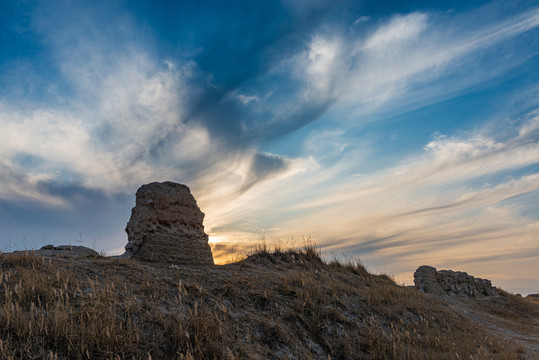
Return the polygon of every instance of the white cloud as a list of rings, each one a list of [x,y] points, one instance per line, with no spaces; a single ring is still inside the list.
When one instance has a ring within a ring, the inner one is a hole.
[[[299,56],[296,62],[297,73],[303,73],[307,87],[312,91],[306,93],[314,98],[324,97],[335,100],[336,107],[353,110],[359,118],[382,108],[386,111],[397,108],[401,110],[405,106],[416,106],[439,100],[494,76],[515,66],[534,55],[533,50],[502,61],[495,56],[489,58],[487,65],[479,52],[487,50],[493,45],[502,43],[539,26],[539,8],[500,22],[483,23],[479,26],[470,27],[471,19],[457,17],[448,19],[435,15],[417,12],[405,15],[396,15],[381,25],[370,35],[355,32],[347,33],[325,30],[311,39],[308,50]],[[442,86],[427,86],[440,79],[447,82]],[[457,76],[458,80],[450,80],[449,76]]]
[[[3,200],[19,202],[21,200],[41,204],[52,207],[68,207],[67,203],[61,199],[41,192],[37,188],[40,182],[50,180],[50,176],[46,174],[33,172],[26,172],[20,171],[13,164],[0,160],[0,181],[2,185],[0,188],[0,199]]]
[[[354,21],[354,25],[357,25],[361,23],[369,21],[372,18],[368,16],[361,16]]]
[[[350,145],[350,140],[346,138],[344,129],[334,129],[333,130],[329,130],[313,132],[304,142],[303,148],[303,152],[319,160],[322,160],[326,158],[334,159],[341,155]]]
[[[259,100],[258,96],[254,95],[246,95],[240,94],[239,96],[238,94],[238,99],[245,105],[253,101],[255,102],[259,101]]]
[[[306,69],[308,75],[319,93],[325,96],[331,96],[332,89],[335,78],[335,73],[339,72],[340,58],[341,52],[339,39],[327,39],[320,36],[315,36],[309,45],[308,59]]]
[[[437,137],[437,139],[432,141],[425,146],[426,151],[434,156],[441,162],[449,161],[453,159],[470,158],[477,157],[483,153],[492,151],[500,148],[502,145],[496,143],[494,139],[485,137],[479,135],[472,138],[463,139],[453,138],[449,138],[442,136]]]
[[[423,33],[427,28],[428,15],[424,13],[412,13],[404,16],[398,15],[392,18],[388,24],[382,26],[371,36],[365,41],[364,49],[371,51],[385,51],[391,48],[400,47],[408,41],[417,39],[419,35]]]
[[[539,110],[533,112],[528,116],[529,118],[525,123],[519,130],[519,137],[523,138],[527,138],[530,137],[539,133]]]
[[[161,137],[176,131],[176,124],[181,113],[178,74],[165,70],[153,73],[139,64],[124,62],[117,70],[91,84],[86,84],[88,91],[99,94],[95,101],[89,103],[79,102],[70,109],[39,108],[27,111],[12,109],[5,104],[1,107],[0,120],[6,139],[0,146],[0,152],[4,157],[11,158],[22,153],[42,159],[42,163],[37,170],[50,176],[55,174],[55,169],[67,169],[79,175],[83,185],[111,190],[139,179],[130,180],[124,176],[131,171],[133,162]],[[183,131],[191,136],[189,128]]]

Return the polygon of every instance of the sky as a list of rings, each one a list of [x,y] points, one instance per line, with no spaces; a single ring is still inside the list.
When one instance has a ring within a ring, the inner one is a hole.
[[[465,271],[514,293],[539,293],[539,3],[535,1],[298,1],[48,1],[2,0],[0,8],[0,251],[37,248],[47,244],[85,245],[111,255],[122,253],[127,242],[126,227],[139,185],[155,181],[174,181],[188,185],[205,215],[204,224],[217,262],[231,261],[264,241],[279,246],[313,240],[326,257],[361,261],[371,272],[391,274],[401,284],[412,284],[414,270],[421,265]]]

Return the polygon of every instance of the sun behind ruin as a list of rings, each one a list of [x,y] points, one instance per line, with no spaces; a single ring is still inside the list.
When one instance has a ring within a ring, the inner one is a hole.
[[[123,256],[137,260],[182,265],[213,265],[213,258],[203,224],[204,214],[199,208],[189,188],[185,185],[172,182],[154,182],[140,187],[136,194],[136,204],[132,211],[130,219],[125,230],[128,235],[128,243],[125,247],[126,251]]]

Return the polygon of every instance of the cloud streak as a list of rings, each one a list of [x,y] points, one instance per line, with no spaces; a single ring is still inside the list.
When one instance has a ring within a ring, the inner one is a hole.
[[[310,85],[313,96],[327,96],[337,99],[340,107],[353,108],[359,117],[378,111],[382,107],[397,108],[400,112],[406,104],[413,107],[442,99],[518,65],[525,59],[538,53],[534,50],[527,54],[523,52],[517,57],[503,59],[503,63],[493,58],[484,58],[478,53],[536,28],[539,24],[539,9],[535,8],[523,14],[519,14],[500,22],[488,23],[479,28],[469,28],[468,19],[455,18],[448,21],[434,14],[416,12],[404,15],[395,15],[369,34],[339,31],[314,35],[309,45],[309,50],[299,56],[297,67]],[[457,75],[458,81],[452,79],[444,86],[430,87],[425,85]],[[484,68],[486,61],[491,63],[488,67],[492,73],[485,73],[480,67]],[[463,28],[461,32],[455,34],[454,28]]]

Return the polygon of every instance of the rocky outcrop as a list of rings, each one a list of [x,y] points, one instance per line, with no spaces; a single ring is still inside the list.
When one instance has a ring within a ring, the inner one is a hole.
[[[213,259],[210,247],[208,243],[208,235],[204,233],[203,221],[204,217],[189,189],[186,185],[170,182],[159,183],[155,182],[140,187],[136,194],[136,204],[132,211],[131,217],[127,225],[128,242],[124,256],[132,258],[137,260],[182,265],[206,265],[213,264]]]
[[[16,251],[12,253],[14,254],[20,255],[25,254],[33,254],[38,256],[51,257],[82,257],[91,258],[100,257],[99,253],[94,250],[87,247],[82,246],[62,245],[58,246],[50,245],[44,245],[40,250]]]
[[[443,270],[437,271],[434,267],[423,265],[418,268],[414,274],[414,283],[416,288],[421,292],[445,295],[471,297],[493,296],[497,294],[496,288],[492,286],[491,281],[486,279],[476,278],[464,272],[448,270]]]

